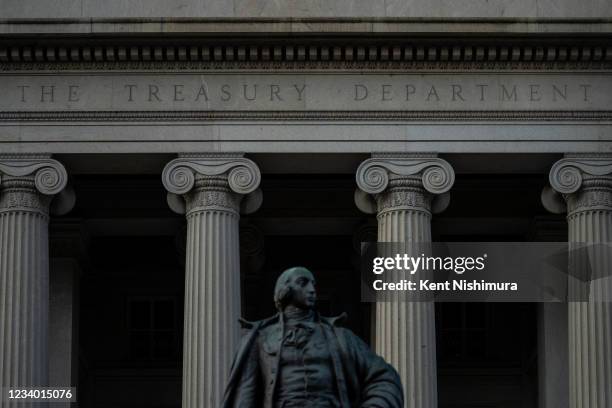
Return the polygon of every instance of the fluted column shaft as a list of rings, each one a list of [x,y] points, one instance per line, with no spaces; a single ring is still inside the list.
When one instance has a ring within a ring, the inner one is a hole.
[[[446,193],[453,184],[454,174],[449,164],[434,157],[421,156],[391,157],[382,156],[370,159],[363,163],[357,173],[358,186],[367,193],[374,194],[378,221],[378,242],[385,242],[426,244],[431,242],[431,211],[434,194]],[[390,301],[376,303],[374,349],[398,370],[403,384],[406,408],[434,408],[438,405],[437,384],[435,318],[434,304],[430,302],[414,302],[400,301],[398,296]]]
[[[437,407],[437,380],[436,357],[435,314],[434,304],[430,302],[407,302],[390,301],[376,303],[376,351],[391,363],[398,371],[403,382],[405,395],[406,407],[413,408],[426,408]],[[430,202],[429,194],[418,184],[421,180],[391,181],[388,189],[377,197],[378,207],[378,242],[412,242],[421,244],[431,241],[430,225],[431,221]]]
[[[240,289],[239,218],[241,195],[254,190],[259,183],[260,176],[255,164],[240,157],[184,157],[171,162],[164,171],[164,183],[170,192],[182,194],[185,200],[187,224],[187,240],[186,244],[183,373],[183,385],[182,408],[217,407],[221,405],[233,355],[239,343]]]
[[[608,276],[612,263],[609,245],[612,241],[612,157],[576,155],[567,157],[556,163],[551,172],[551,183],[553,188],[563,194],[567,204],[569,241],[570,250],[586,244],[607,244],[603,246],[595,246],[589,253],[588,260],[583,251],[570,251],[569,314],[569,356],[570,408],[608,408],[612,406],[612,305],[611,301],[612,283]],[[589,277],[583,274],[589,270],[593,274]]]
[[[48,232],[49,206],[52,196],[64,188],[66,184],[66,170],[57,162],[46,157],[34,156],[0,157],[0,387],[28,387],[48,385],[48,348],[49,276]],[[0,401],[0,407],[6,408],[18,406],[16,402],[4,402]]]
[[[240,313],[240,285],[238,227],[238,197],[228,189],[226,180],[218,179],[199,179],[193,192],[187,194],[187,246],[186,250],[185,319],[183,407],[220,406],[221,398],[230,367],[232,354],[239,340],[239,329],[236,323]]]

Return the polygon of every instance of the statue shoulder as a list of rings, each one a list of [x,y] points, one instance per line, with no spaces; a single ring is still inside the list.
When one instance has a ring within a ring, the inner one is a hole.
[[[333,330],[341,344],[346,347],[351,346],[355,346],[359,348],[363,347],[363,346],[367,347],[366,343],[357,335],[353,331],[348,328],[344,327],[344,325],[347,319],[347,313],[341,313],[343,314],[333,317],[322,317],[320,318],[322,322],[330,326]]]
[[[345,313],[340,314],[340,315],[332,317],[325,317],[321,316],[320,319],[323,322],[333,327],[342,327],[346,321],[347,319],[347,314]]]
[[[279,315],[276,315],[262,320],[250,321],[243,318],[239,318],[239,322],[241,326],[241,328],[249,330],[260,330],[269,327],[275,323],[278,323],[279,319]]]

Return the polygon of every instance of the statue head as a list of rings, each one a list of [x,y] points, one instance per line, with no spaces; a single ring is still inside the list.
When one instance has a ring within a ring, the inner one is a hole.
[[[289,304],[301,309],[312,309],[315,307],[316,299],[315,282],[313,274],[307,268],[298,266],[287,269],[278,278],[275,286],[274,297],[275,305],[280,312]]]

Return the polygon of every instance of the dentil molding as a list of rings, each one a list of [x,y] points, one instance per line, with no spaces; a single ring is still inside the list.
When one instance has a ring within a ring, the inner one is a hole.
[[[62,38],[49,37],[45,40],[14,39],[0,44],[0,71],[15,70],[106,70],[163,69],[182,70],[239,69],[361,69],[574,69],[578,68],[607,69],[612,68],[612,48],[607,37],[584,37],[566,38],[562,42],[555,38],[531,37],[509,37],[476,38],[472,36],[448,38],[403,35],[389,38],[356,35],[344,37],[328,34],[326,38],[312,36],[267,38],[262,42],[255,37],[197,38],[126,38],[89,41],[86,37]]]

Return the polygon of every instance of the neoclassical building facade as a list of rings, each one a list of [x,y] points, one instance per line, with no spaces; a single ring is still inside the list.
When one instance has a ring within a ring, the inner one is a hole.
[[[612,310],[610,302],[496,303],[360,302],[359,260],[360,242],[501,241],[559,241],[571,243],[608,243],[612,232],[612,10],[605,2],[587,1],[580,7],[569,0],[541,6],[526,0],[504,5],[435,6],[416,1],[407,5],[349,2],[330,6],[243,2],[230,8],[221,2],[131,6],[60,1],[57,8],[10,1],[0,6],[6,15],[0,22],[0,386],[77,386],[79,407],[218,407],[241,332],[238,318],[260,319],[272,313],[272,286],[284,268],[304,264],[317,274],[322,314],[349,312],[348,325],[399,371],[406,392],[406,408],[471,407],[607,408],[612,406]],[[598,289],[604,298],[612,289],[604,284]],[[0,407],[19,406],[2,400]]]

